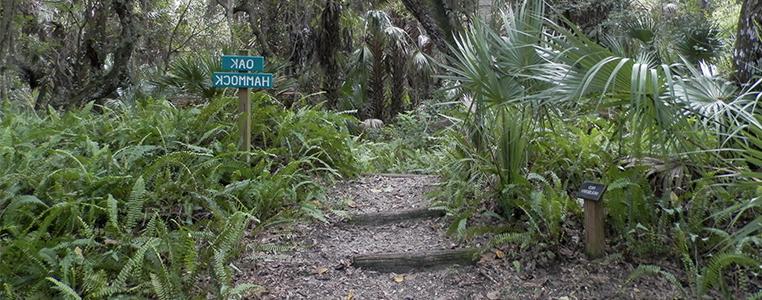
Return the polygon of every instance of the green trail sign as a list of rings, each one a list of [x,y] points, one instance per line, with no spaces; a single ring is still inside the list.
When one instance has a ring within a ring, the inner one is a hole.
[[[242,88],[265,89],[271,89],[273,86],[273,74],[261,73],[244,73],[222,72],[214,72],[212,79],[213,87],[218,88]]]
[[[264,57],[260,56],[249,56],[227,55],[223,55],[221,59],[221,65],[223,70],[228,71],[241,71],[260,72],[264,71],[264,66],[265,62]]]
[[[251,103],[249,96],[249,89],[272,89],[274,82],[273,74],[265,73],[258,73],[264,71],[265,59],[260,56],[248,56],[248,51],[244,50],[238,53],[242,55],[223,55],[221,58],[221,65],[223,70],[228,71],[240,71],[238,72],[216,72],[212,74],[212,86],[215,88],[238,88],[240,123],[240,149],[243,151],[250,151],[252,134]]]

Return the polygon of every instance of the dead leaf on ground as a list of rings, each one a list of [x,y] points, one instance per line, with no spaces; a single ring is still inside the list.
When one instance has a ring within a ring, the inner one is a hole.
[[[479,263],[484,264],[490,263],[496,261],[495,256],[488,252],[485,253],[481,255],[480,256]]]
[[[345,299],[348,300],[352,300],[354,299],[354,295],[352,290],[350,290],[347,295]]]
[[[487,298],[491,300],[495,300],[500,299],[500,292],[498,291],[494,291],[487,293]]]
[[[397,283],[401,283],[405,280],[404,275],[396,275],[393,277],[393,281]]]
[[[505,258],[506,254],[502,251],[500,250],[496,250],[495,252],[495,256],[500,259],[501,259]]]

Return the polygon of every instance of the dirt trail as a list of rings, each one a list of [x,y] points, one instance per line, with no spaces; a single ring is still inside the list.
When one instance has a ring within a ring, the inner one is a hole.
[[[367,176],[354,181],[340,183],[330,190],[327,201],[335,206],[327,224],[307,221],[276,226],[250,240],[248,249],[241,260],[235,264],[240,271],[235,278],[239,282],[257,283],[266,289],[255,298],[270,299],[602,299],[632,298],[643,299],[671,299],[671,289],[664,284],[649,280],[623,288],[619,288],[634,266],[620,261],[588,262],[578,253],[571,253],[565,258],[559,258],[547,268],[517,266],[517,262],[499,258],[492,252],[483,255],[477,264],[465,266],[456,265],[401,274],[377,272],[354,268],[350,263],[352,256],[388,252],[410,252],[462,248],[466,246],[446,236],[448,223],[446,219],[412,220],[394,224],[375,226],[347,225],[340,216],[347,214],[384,212],[425,207],[429,205],[425,195],[437,182],[437,178],[430,176]]]

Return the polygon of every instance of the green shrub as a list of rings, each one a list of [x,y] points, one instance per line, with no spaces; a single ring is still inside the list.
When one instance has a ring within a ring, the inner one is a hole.
[[[253,115],[256,139],[254,151],[237,151],[236,99],[220,98],[203,107],[180,110],[163,101],[149,99],[138,101],[135,106],[104,108],[101,114],[92,113],[92,105],[79,111],[42,113],[26,112],[4,105],[0,118],[0,260],[13,263],[0,263],[0,283],[7,298],[98,298],[130,295],[164,299],[215,296],[224,298],[250,290],[254,285],[233,286],[228,263],[238,253],[238,243],[251,224],[268,220],[284,210],[299,209],[301,204],[318,196],[323,190],[312,180],[317,176],[350,176],[355,173],[348,133],[344,127],[344,117],[308,108],[294,112],[275,105],[263,94],[255,94],[257,105]],[[199,282],[201,276],[211,277],[210,287]]]

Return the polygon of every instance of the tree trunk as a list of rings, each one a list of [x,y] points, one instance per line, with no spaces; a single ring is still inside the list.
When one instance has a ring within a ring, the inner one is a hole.
[[[113,0],[112,6],[119,18],[119,22],[121,27],[119,43],[116,48],[113,55],[113,64],[112,68],[108,73],[93,80],[77,91],[73,93],[70,104],[80,105],[93,100],[101,100],[111,95],[120,87],[126,86],[126,82],[129,78],[129,70],[128,70],[134,47],[140,36],[138,27],[140,23],[133,11],[134,4],[134,0]]]
[[[320,41],[317,46],[319,60],[324,72],[323,81],[323,90],[325,90],[328,101],[326,105],[330,108],[335,108],[339,97],[339,91],[341,84],[341,71],[337,60],[337,56],[339,49],[342,45],[341,38],[341,5],[333,0],[328,0],[321,16],[321,24]]]
[[[365,118],[373,118],[383,120],[384,105],[385,99],[385,89],[386,71],[384,61],[385,52],[384,54],[385,45],[383,37],[384,33],[379,31],[374,33],[368,37],[368,46],[372,55],[372,63],[368,81],[368,94],[369,106]]]
[[[492,15],[493,0],[478,0],[478,14],[481,19],[486,22],[487,22],[491,19]]]
[[[755,71],[758,72],[761,66],[762,54],[762,43],[759,36],[762,32],[762,16],[762,0],[744,0],[739,20],[737,36],[733,58],[735,69],[735,79],[738,84],[746,84],[751,81]]]
[[[2,12],[0,20],[0,101],[3,101],[8,98],[8,87],[10,83],[8,81],[8,76],[5,75],[8,70],[9,60],[7,57],[11,51],[13,35],[13,18],[16,8],[15,0],[4,0],[0,5]]]
[[[450,50],[447,44],[452,42],[452,31],[448,21],[447,24],[441,17],[437,21],[431,14],[432,9],[425,4],[426,0],[401,0],[405,6],[419,22],[423,27],[431,38],[438,49],[444,53],[450,54]],[[442,13],[441,8],[435,11]]]
[[[399,46],[395,45],[393,52],[388,58],[388,62],[387,62],[391,79],[391,83],[390,92],[391,100],[388,120],[390,121],[394,119],[396,115],[403,111],[404,99],[407,78],[406,73],[406,54],[403,52],[406,50]]]
[[[260,26],[260,21],[257,17],[258,15],[254,6],[251,1],[247,1],[242,8],[244,8],[249,20],[249,24],[253,34],[256,38],[259,45],[261,55],[265,57],[273,57],[273,52],[270,46],[268,39],[262,30]]]

